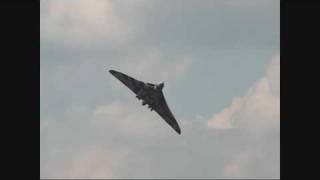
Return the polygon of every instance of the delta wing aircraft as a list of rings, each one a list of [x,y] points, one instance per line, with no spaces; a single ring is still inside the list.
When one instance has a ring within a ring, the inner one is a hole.
[[[169,108],[164,97],[162,90],[164,86],[164,83],[162,82],[158,84],[146,83],[142,81],[137,80],[127,75],[120,72],[118,72],[114,70],[109,70],[110,73],[119,80],[125,85],[132,91],[135,93],[138,100],[142,100],[142,105],[148,105],[148,107],[152,111],[154,110],[179,134],[181,134],[181,131],[179,126],[175,118]]]

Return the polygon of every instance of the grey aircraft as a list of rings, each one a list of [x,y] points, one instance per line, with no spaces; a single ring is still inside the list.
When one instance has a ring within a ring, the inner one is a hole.
[[[146,83],[142,81],[137,80],[127,75],[120,72],[118,72],[114,70],[109,70],[109,72],[135,93],[138,100],[142,100],[142,105],[148,105],[148,107],[151,111],[155,110],[175,131],[179,134],[181,134],[181,131],[179,126],[175,118],[169,108],[163,95],[162,90],[164,86],[164,83],[162,82],[158,84]]]

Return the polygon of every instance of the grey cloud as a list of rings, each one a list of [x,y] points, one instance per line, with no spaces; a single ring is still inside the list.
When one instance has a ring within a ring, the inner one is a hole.
[[[171,48],[200,50],[204,48],[217,48],[219,49],[248,47],[255,48],[275,48],[279,43],[279,5],[278,1],[260,1],[260,4],[253,1],[246,1],[235,3],[237,1],[225,1],[221,0],[211,1],[201,1],[201,3],[194,3],[194,1],[184,1],[178,0],[167,3],[163,3],[163,1],[146,1],[129,9],[127,3],[117,2],[115,8],[121,17],[129,18],[129,23],[133,22],[135,29],[135,37],[132,42],[136,45],[148,45],[160,47],[164,49]],[[253,7],[249,4],[255,4]]]
[[[201,123],[182,123],[183,134],[178,136],[170,132],[168,127],[158,118],[150,115],[146,116],[138,110],[136,113],[132,112],[139,108],[127,109],[120,103],[121,111],[112,111],[116,113],[117,119],[107,114],[100,114],[100,122],[96,126],[92,121],[92,117],[87,119],[83,116],[75,118],[72,123],[62,123],[63,127],[57,127],[54,125],[50,124],[51,131],[47,131],[42,135],[51,133],[51,139],[45,139],[50,142],[50,145],[41,141],[43,147],[51,148],[50,153],[46,157],[42,157],[43,162],[41,167],[47,171],[41,171],[41,178],[48,178],[60,177],[67,178],[72,176],[67,172],[79,172],[79,170],[75,169],[74,164],[80,161],[81,156],[94,150],[102,150],[102,154],[91,154],[95,160],[101,156],[102,161],[96,162],[94,159],[92,166],[98,166],[108,172],[112,172],[112,178],[228,178],[232,177],[243,178],[277,178],[279,174],[278,169],[278,154],[275,148],[278,142],[276,140],[278,134],[274,132],[270,132],[266,135],[260,135],[244,129],[218,130],[214,130]],[[225,170],[231,163],[241,167],[241,174],[232,174]],[[103,175],[95,174],[96,170],[86,174],[82,174],[81,178],[86,178],[93,177],[100,178],[109,177]],[[237,162],[239,154],[248,153],[250,158],[243,162]],[[130,126],[131,130],[126,132],[123,126],[131,121],[136,121],[135,126]],[[112,155],[118,152],[114,159],[106,159],[102,157],[114,156]],[[139,130],[139,124],[144,124],[147,127]],[[78,178],[80,174],[72,174]],[[109,163],[117,165],[110,167]],[[50,160],[43,160],[51,156]],[[74,125],[78,122],[77,126]]]
[[[279,21],[280,7],[279,2],[275,0],[269,0],[267,1],[261,0],[259,4],[254,1],[243,1],[243,3],[234,3],[240,0],[228,1],[219,0],[211,1],[201,1],[201,3],[194,3],[194,1],[184,1],[178,0],[167,3],[157,1],[142,1],[135,3],[116,1],[107,1],[112,7],[112,17],[115,17],[124,26],[117,31],[130,31],[130,33],[114,38],[122,38],[125,43],[116,43],[103,36],[93,32],[87,35],[92,39],[96,39],[96,41],[77,45],[76,40],[70,48],[75,47],[79,48],[83,51],[92,51],[96,52],[100,49],[104,47],[104,49],[124,48],[129,52],[133,52],[139,49],[149,47],[156,47],[168,51],[172,48],[182,51],[190,50],[197,51],[202,51],[209,48],[221,49],[234,49],[246,47],[257,49],[277,49],[279,46],[279,32],[280,25]],[[47,45],[57,43],[66,46],[58,42],[66,42],[62,39],[70,36],[49,36],[42,41]],[[48,14],[43,10],[41,16],[43,19],[41,27],[46,28],[46,17]],[[61,26],[58,22],[64,20],[63,16],[57,18],[54,26]],[[104,34],[108,34],[107,30]],[[82,25],[78,28],[83,28]],[[67,7],[72,8],[72,6]]]

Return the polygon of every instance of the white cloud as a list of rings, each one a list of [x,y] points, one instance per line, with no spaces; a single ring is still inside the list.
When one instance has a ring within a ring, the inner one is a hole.
[[[279,125],[280,117],[280,59],[278,55],[272,59],[267,72],[266,76],[257,81],[254,86],[249,88],[245,95],[241,97],[234,98],[230,106],[226,108],[219,113],[215,114],[212,118],[208,120],[208,126],[214,128],[220,128],[243,127],[247,128],[260,127],[276,127]]]
[[[79,179],[77,178],[86,179],[107,179],[116,178],[113,174],[113,169],[117,164],[125,155],[125,154],[126,153],[113,151],[114,152],[107,151],[103,149],[100,147],[91,147],[93,148],[89,149],[78,155],[72,163],[71,167],[68,171],[66,176],[73,179]]]
[[[118,133],[123,135],[123,134],[135,136],[147,133],[155,132],[160,133],[156,130],[165,129],[160,127],[164,124],[160,121],[161,119],[155,113],[151,112],[144,106],[140,106],[140,102],[134,101],[134,98],[121,101],[113,102],[107,105],[103,105],[96,108],[93,113],[92,124],[96,127],[102,129],[107,129],[113,126],[113,132]]]
[[[241,152],[235,156],[235,158],[233,162],[231,163],[226,165],[223,170],[223,174],[224,174],[230,178],[234,178],[241,177],[245,176],[246,172],[245,173],[245,168],[244,168],[248,162],[252,158],[252,154],[246,151],[247,152]]]
[[[116,173],[116,169],[123,167],[126,163],[126,156],[144,146],[153,146],[155,142],[171,134],[172,137],[177,135],[156,113],[150,111],[146,108],[139,105],[135,101],[128,100],[114,102],[106,105],[102,105],[97,107],[90,112],[79,112],[80,107],[68,107],[63,119],[57,120],[52,118],[50,121],[42,120],[41,137],[41,178],[84,178],[88,179],[107,178],[121,178],[122,174]],[[143,154],[138,155],[143,157]]]
[[[221,112],[217,114],[214,114],[212,119],[211,119],[207,122],[209,127],[225,129],[227,128],[231,128],[232,127],[232,123],[234,116],[233,118],[233,113],[238,110],[241,106],[241,102],[240,98],[234,98],[234,99],[229,107],[225,109]]]
[[[98,41],[111,41],[114,43],[120,42],[127,38],[131,28],[125,24],[116,14],[113,7],[112,1],[90,0],[70,0],[66,1],[60,0],[55,0],[53,1],[41,1],[42,10],[40,20],[41,25],[40,28],[42,37],[50,42],[55,41],[63,42],[71,46],[75,46],[79,45],[84,46],[89,46]]]
[[[235,128],[244,128],[243,130],[251,132],[254,140],[249,144],[247,148],[232,155],[233,160],[224,166],[222,173],[224,177],[229,178],[249,177],[260,178],[271,172],[272,172],[274,176],[279,176],[279,158],[280,106],[280,58],[278,54],[271,61],[265,77],[263,77],[256,82],[254,86],[250,87],[244,96],[234,98],[230,106],[224,109],[219,113],[215,114],[212,118],[208,120],[207,125],[210,128],[216,129]],[[259,173],[254,173],[258,167],[265,170]],[[272,159],[267,163],[268,159],[268,158]],[[269,167],[265,165],[268,163]]]

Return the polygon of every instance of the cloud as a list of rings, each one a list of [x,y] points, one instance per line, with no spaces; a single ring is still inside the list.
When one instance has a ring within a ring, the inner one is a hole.
[[[66,175],[68,177],[74,179],[79,179],[77,178],[86,179],[96,179],[100,178],[109,179],[115,178],[113,174],[112,168],[117,165],[117,164],[124,155],[123,153],[114,151],[115,152],[108,152],[100,147],[94,147],[92,148],[87,150],[76,157]]]
[[[280,68],[279,55],[272,60],[265,77],[257,81],[254,86],[249,88],[243,97],[235,97],[230,106],[207,121],[187,121],[179,118],[179,123],[184,133],[179,136],[155,113],[151,112],[143,106],[126,90],[128,96],[117,100],[95,106],[82,105],[73,103],[67,107],[60,119],[41,119],[41,178],[279,178],[279,117],[277,106],[279,95],[279,76]],[[67,71],[72,73],[63,77],[67,77],[61,88],[67,87],[71,82],[75,84],[80,83],[82,78],[76,78],[81,75],[88,76],[93,73],[82,74],[80,68],[91,67],[89,63]],[[148,68],[141,68],[141,72],[147,73]],[[174,80],[177,76],[171,73],[170,78]],[[216,122],[214,128],[210,125],[212,120]],[[113,87],[117,90],[124,89],[121,87]]]
[[[124,40],[130,32],[130,27],[125,24],[114,11],[113,5],[113,1],[87,0],[72,0],[66,1],[57,0],[53,1],[41,1],[41,15],[40,19],[41,27],[41,34],[42,40],[46,40],[52,42],[63,42],[70,46],[91,46],[89,45],[102,39],[105,41],[110,41],[114,43],[118,43]]]
[[[215,114],[212,118],[207,121],[207,127],[213,129],[240,128],[253,134],[254,138],[253,142],[249,144],[247,148],[232,155],[233,160],[226,164],[222,171],[225,177],[229,178],[248,177],[253,177],[257,178],[264,177],[265,174],[273,173],[279,175],[279,148],[280,118],[280,58],[278,54],[271,61],[269,67],[265,76],[260,79],[251,87],[247,91],[243,97],[237,97],[233,99],[230,106],[224,109],[219,113]],[[265,164],[271,164],[267,173],[267,167],[264,167]],[[271,162],[265,163],[268,158]],[[260,172],[260,173],[253,173],[254,171]],[[262,173],[261,169],[265,169]],[[254,169],[260,169],[257,171]]]
[[[158,131],[156,130],[162,129],[163,123],[155,119],[160,119],[154,113],[150,113],[150,111],[143,106],[139,106],[140,102],[134,101],[134,98],[123,101],[116,101],[111,103],[111,104],[99,106],[94,110],[92,120],[92,124],[97,128],[102,130],[107,128],[113,127],[112,132],[121,134],[126,135],[130,135],[134,136],[141,135],[147,133],[154,133]]]
[[[252,157],[252,155],[248,152],[242,152],[238,154],[235,157],[234,161],[231,163],[226,165],[224,169],[223,168],[223,173],[230,176],[231,177],[235,178],[238,177],[243,177],[245,173],[244,167]]]
[[[87,111],[83,111],[84,107],[72,106],[68,108],[64,116],[65,121],[45,121],[41,130],[41,142],[42,152],[46,152],[48,154],[41,154],[41,178],[48,178],[170,178],[279,178],[280,163],[279,142],[279,110],[277,105],[279,96],[279,83],[280,61],[278,55],[272,60],[265,76],[256,82],[254,86],[249,88],[244,97],[236,97],[228,107],[208,121],[191,122],[180,120],[180,124],[183,130],[183,134],[179,136],[156,114],[151,112],[143,106],[139,106],[134,97],[126,98],[97,106]],[[50,151],[42,151],[44,148],[50,148]],[[215,122],[213,127],[211,121]]]
[[[53,1],[41,1],[41,16],[40,20],[41,24],[40,28],[41,32],[42,41],[48,41],[50,44],[57,43],[61,46],[68,46],[73,48],[80,47],[86,49],[96,49],[92,46],[108,46],[111,48],[118,47],[130,49],[135,49],[141,47],[158,47],[181,50],[190,49],[194,51],[201,51],[206,47],[213,47],[217,49],[233,48],[237,49],[245,47],[256,48],[269,48],[279,41],[279,2],[275,0],[261,1],[236,0],[228,1],[221,0],[211,1],[205,1],[201,3],[194,3],[194,1],[176,1],[168,3],[163,3],[160,1],[136,1],[132,2],[89,0],[74,0],[66,1],[57,0]]]
[[[265,128],[268,127],[276,127],[279,125],[280,113],[280,59],[278,55],[272,59],[266,74],[266,76],[257,81],[253,86],[249,88],[243,97],[237,97],[233,99],[230,106],[224,109],[219,113],[215,114],[212,118],[208,120],[208,126],[214,128],[246,127],[246,128],[261,127]]]
[[[167,91],[171,88],[170,83],[177,82],[188,74],[193,67],[203,63],[212,65],[203,59],[205,55],[211,61],[213,50],[219,49],[229,53],[231,48],[240,49],[244,47],[249,48],[249,52],[256,48],[278,48],[277,1],[273,1],[268,5],[250,7],[234,1],[231,6],[225,6],[225,1],[204,1],[198,4],[191,1],[174,1],[169,4],[158,1],[106,1],[92,0],[48,1],[42,0],[41,5],[41,83],[40,174],[41,178],[194,178],[279,178],[279,165],[278,98],[280,89],[278,71],[279,64],[276,60],[270,67],[266,76],[260,80],[242,97],[235,97],[230,106],[212,117],[207,124],[201,112],[198,116],[201,121],[179,118],[179,123],[183,133],[179,136],[155,113],[140,105],[134,96],[105,70],[113,68],[127,73],[138,79],[152,82],[165,81]],[[236,8],[240,5],[247,8]]]
[[[47,120],[43,119],[41,121],[41,159],[41,178],[120,178],[124,175],[116,170],[126,166],[128,156],[132,158],[132,153],[144,147],[153,146],[156,141],[171,134],[172,137],[177,134],[156,114],[151,112],[134,101],[126,100],[96,107],[96,108],[89,112],[83,111],[78,107],[69,107],[66,111],[64,118],[58,121],[54,119]],[[139,153],[139,157],[143,155]]]

